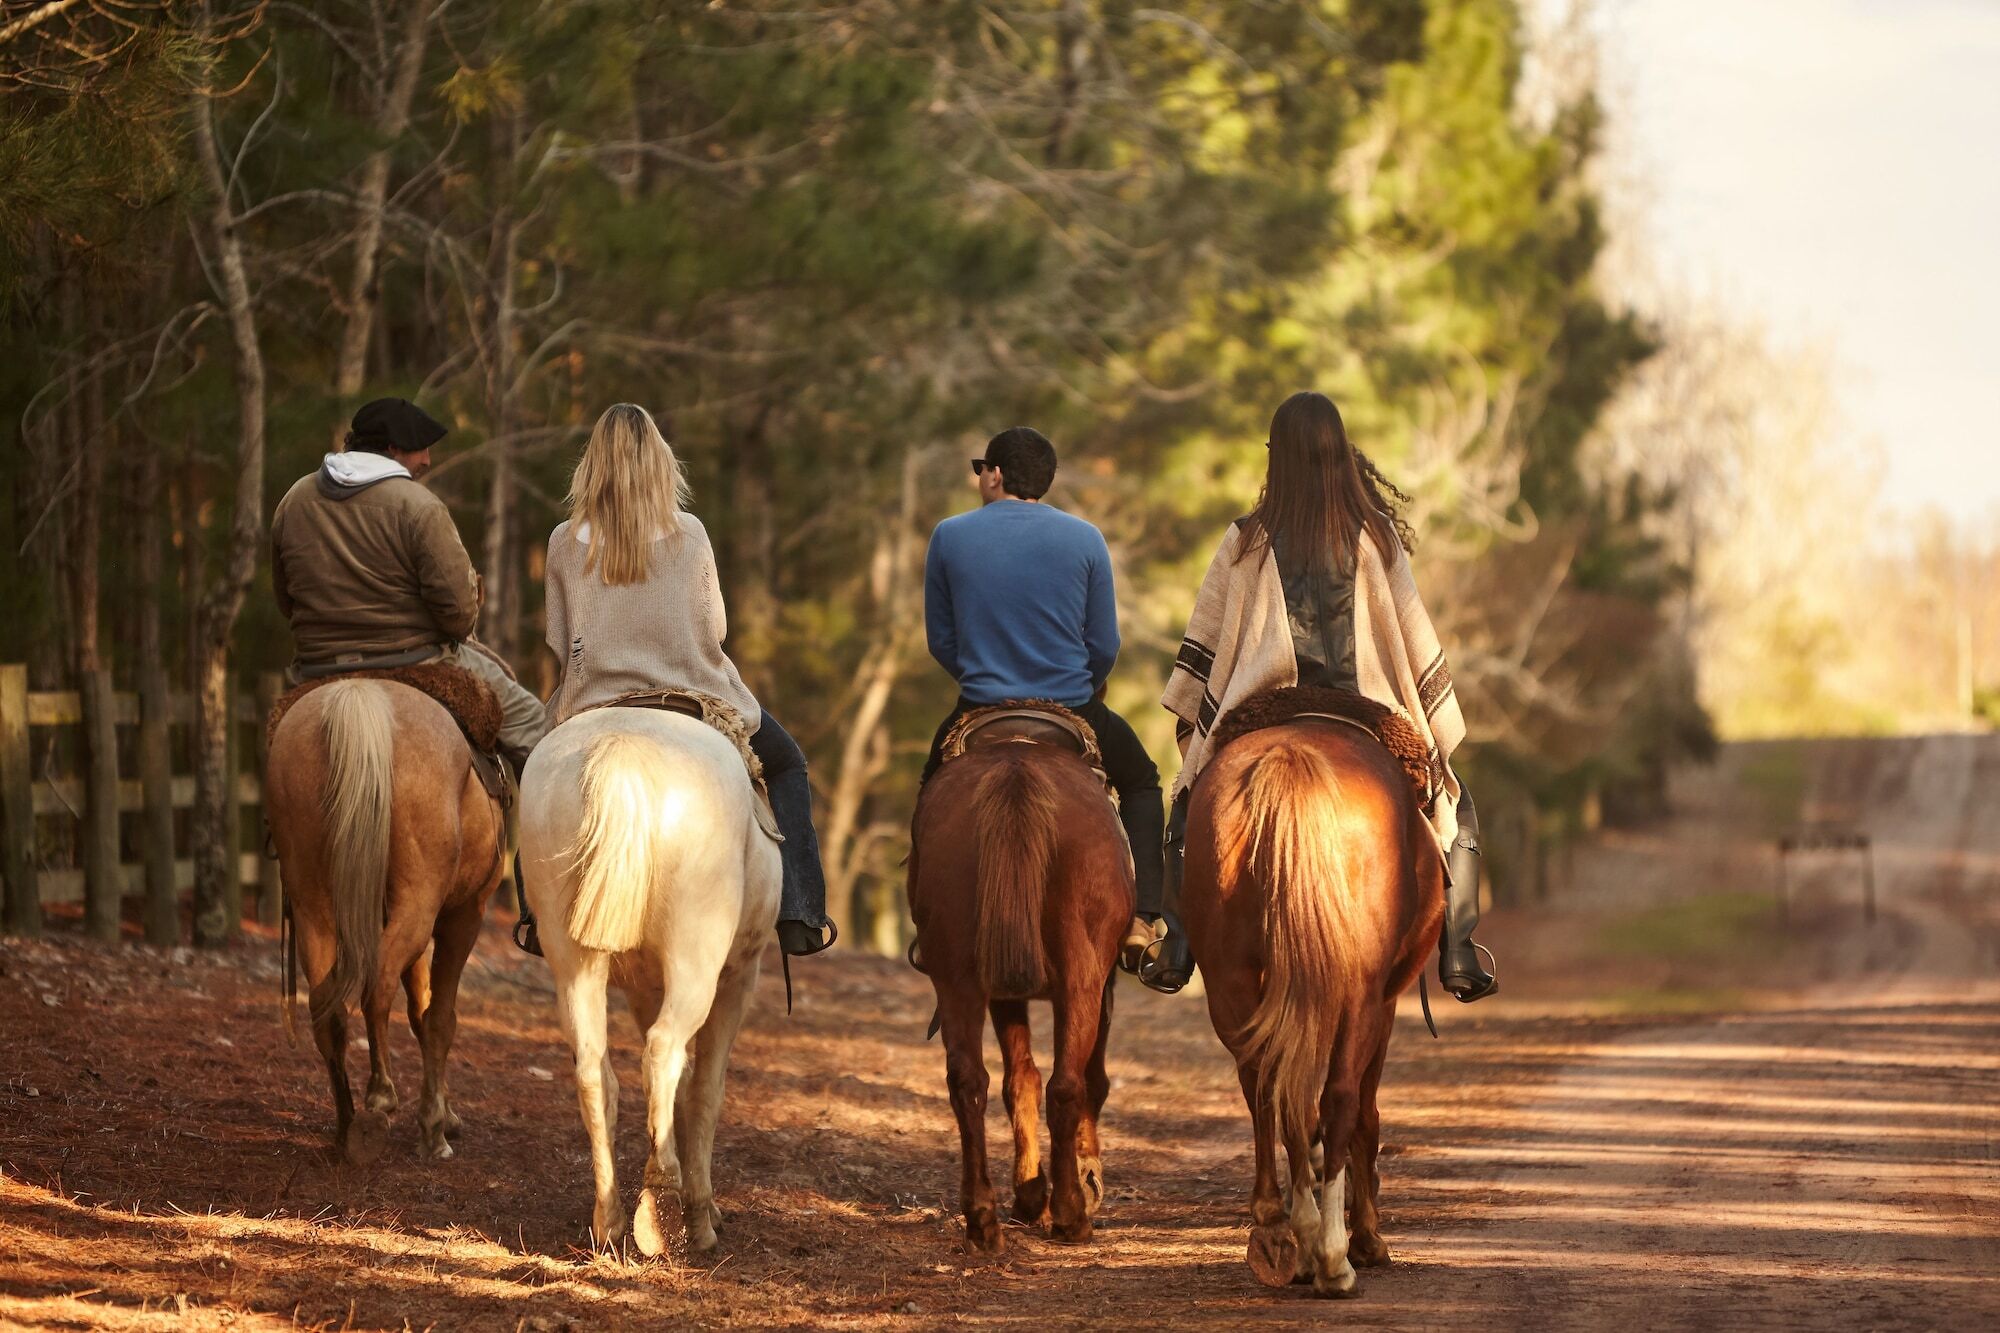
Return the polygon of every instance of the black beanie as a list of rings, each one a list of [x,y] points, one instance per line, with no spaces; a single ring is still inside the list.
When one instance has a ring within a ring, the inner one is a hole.
[[[413,453],[428,449],[447,434],[447,429],[409,401],[401,398],[386,398],[368,402],[355,413],[345,443],[347,450],[383,454],[393,449],[399,452]]]

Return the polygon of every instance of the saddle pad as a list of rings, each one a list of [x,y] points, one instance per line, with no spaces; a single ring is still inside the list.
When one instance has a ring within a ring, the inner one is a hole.
[[[1356,723],[1375,737],[1403,767],[1422,808],[1428,815],[1434,802],[1428,750],[1419,732],[1401,711],[1348,690],[1323,686],[1280,687],[1251,696],[1222,717],[1214,729],[1211,754],[1219,754],[1231,741],[1253,732],[1316,714]]]
[[[439,662],[428,662],[402,667],[360,670],[305,680],[280,697],[267,719],[267,741],[291,707],[312,691],[337,681],[364,679],[387,680],[417,689],[439,703],[450,713],[476,752],[495,754],[502,717],[499,703],[491,688],[464,669]]]
[[[941,750],[941,762],[948,762],[968,752],[970,736],[984,725],[1003,714],[1025,712],[1047,715],[1051,722],[1070,731],[1080,742],[1084,763],[1094,769],[1102,769],[1102,756],[1094,730],[1087,721],[1073,710],[1049,700],[1010,700],[994,705],[976,708],[961,716],[947,735]],[[1024,743],[1042,743],[1023,738]]]

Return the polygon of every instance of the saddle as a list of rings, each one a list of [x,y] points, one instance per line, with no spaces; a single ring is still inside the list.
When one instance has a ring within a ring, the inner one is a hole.
[[[279,698],[267,719],[267,742],[291,707],[314,690],[338,680],[377,679],[403,684],[424,693],[445,708],[465,736],[473,757],[472,766],[488,795],[505,806],[511,805],[511,794],[498,753],[498,736],[503,720],[499,702],[489,686],[462,668],[433,661],[393,667],[360,668],[315,676],[302,681]]]
[[[1438,791],[1429,748],[1416,728],[1401,711],[1346,689],[1327,686],[1299,686],[1270,689],[1251,696],[1225,714],[1214,728],[1211,753],[1219,753],[1232,741],[1257,730],[1303,721],[1355,727],[1374,737],[1400,763],[1427,818],[1432,813]]]
[[[693,718],[716,731],[733,744],[744,764],[753,788],[756,814],[760,829],[775,842],[785,841],[778,828],[761,761],[750,745],[751,730],[742,715],[720,698],[698,691],[682,689],[655,689],[634,692],[577,710],[579,714],[599,708],[641,708],[672,712]]]
[[[950,730],[941,749],[941,762],[948,762],[970,752],[1007,744],[1030,744],[1051,746],[1076,755],[1094,770],[1102,771],[1102,757],[1094,730],[1080,715],[1066,707],[1047,700],[1011,700],[995,705],[978,708],[963,715]]]

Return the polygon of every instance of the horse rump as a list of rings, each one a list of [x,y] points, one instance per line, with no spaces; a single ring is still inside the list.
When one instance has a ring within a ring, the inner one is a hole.
[[[1244,1062],[1258,1070],[1260,1088],[1274,1099],[1288,1141],[1305,1141],[1315,1129],[1347,982],[1342,960],[1367,927],[1340,851],[1340,781],[1333,761],[1310,743],[1279,743],[1241,773],[1222,798],[1221,825],[1241,831],[1232,873],[1249,877],[1262,890],[1265,961],[1262,992],[1242,1036]]]
[[[1058,842],[1058,797],[1054,786],[1030,753],[1000,753],[979,778],[973,794],[971,816],[977,832],[978,872],[974,905],[974,951],[978,975],[987,994],[995,998],[1027,998],[1044,992],[1050,973],[1043,940],[1042,921],[1045,886]]]

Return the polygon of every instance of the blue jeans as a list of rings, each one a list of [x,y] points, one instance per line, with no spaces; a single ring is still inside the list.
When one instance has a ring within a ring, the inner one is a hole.
[[[785,840],[780,846],[783,874],[779,919],[798,921],[817,928],[825,923],[826,885],[812,809],[812,801],[806,758],[799,746],[768,711],[764,711],[757,731],[750,737],[750,746],[762,765],[775,819]]]

